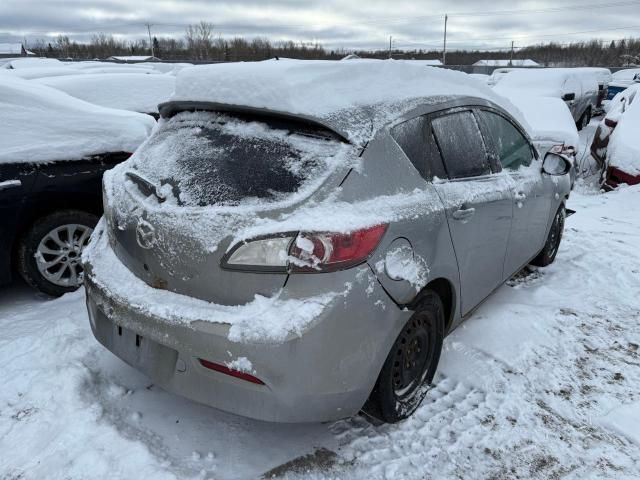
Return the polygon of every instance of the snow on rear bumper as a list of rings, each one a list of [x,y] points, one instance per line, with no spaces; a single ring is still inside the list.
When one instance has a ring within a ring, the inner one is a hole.
[[[204,307],[185,313],[185,318],[178,318],[170,302],[176,294],[152,288],[135,277],[112,285],[113,278],[100,274],[105,259],[110,265],[110,270],[123,268],[108,244],[97,239],[85,257],[87,305],[94,335],[106,348],[168,390],[200,402],[234,413],[263,420],[287,422],[326,421],[349,416],[357,412],[366,401],[390,347],[409,313],[400,311],[389,299],[377,282],[366,283],[368,266],[328,275],[303,275],[287,285],[287,295],[300,298],[301,292],[309,291],[309,282],[322,278],[325,285],[341,285],[351,281],[351,288],[332,299],[303,330],[293,331],[279,341],[259,342],[233,341],[228,338],[232,325],[223,322],[227,307],[209,304],[208,315]],[[199,358],[223,365],[242,358],[249,359],[253,369],[252,374],[265,383],[258,385],[202,367]],[[151,310],[146,304],[149,300],[155,302]],[[197,312],[201,319],[192,318]]]

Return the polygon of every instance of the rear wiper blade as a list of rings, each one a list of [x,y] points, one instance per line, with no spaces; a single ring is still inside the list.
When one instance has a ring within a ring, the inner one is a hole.
[[[161,202],[165,201],[166,197],[162,194],[160,192],[156,184],[155,184],[136,173],[129,171],[125,175],[136,184],[144,195],[148,197],[152,194]]]

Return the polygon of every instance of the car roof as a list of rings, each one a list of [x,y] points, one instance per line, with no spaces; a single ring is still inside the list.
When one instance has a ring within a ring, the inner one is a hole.
[[[168,117],[184,109],[204,109],[272,114],[305,120],[326,127],[355,144],[364,144],[382,127],[421,105],[436,105],[463,97],[485,99],[501,106],[507,110],[514,109],[507,100],[497,95],[488,87],[463,73],[432,67],[419,66],[407,62],[390,60],[362,60],[351,62],[323,61],[272,60],[263,62],[249,62],[200,66],[183,69],[178,75],[175,94],[169,102],[160,106],[161,116]]]

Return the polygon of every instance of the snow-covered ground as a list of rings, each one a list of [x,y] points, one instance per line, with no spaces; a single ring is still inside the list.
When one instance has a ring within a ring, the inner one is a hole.
[[[549,268],[525,271],[503,286],[446,340],[438,376],[422,407],[408,421],[392,426],[377,426],[360,417],[328,424],[302,425],[267,424],[226,414],[162,391],[100,346],[92,337],[81,291],[50,301],[17,284],[0,291],[0,479],[181,478],[244,479],[276,475],[285,477],[361,479],[486,478],[640,478],[640,186],[600,194],[588,183],[579,181],[569,205],[578,212],[567,219],[565,238],[555,263]],[[581,135],[586,145],[594,124]]]

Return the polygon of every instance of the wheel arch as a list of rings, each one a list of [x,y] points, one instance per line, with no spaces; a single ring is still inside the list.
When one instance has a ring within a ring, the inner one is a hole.
[[[453,283],[449,280],[443,277],[439,277],[431,281],[421,290],[407,307],[412,310],[416,308],[427,291],[433,291],[439,296],[443,304],[445,320],[445,334],[448,333],[453,324],[454,316],[456,310],[455,305],[456,305],[457,297]]]

